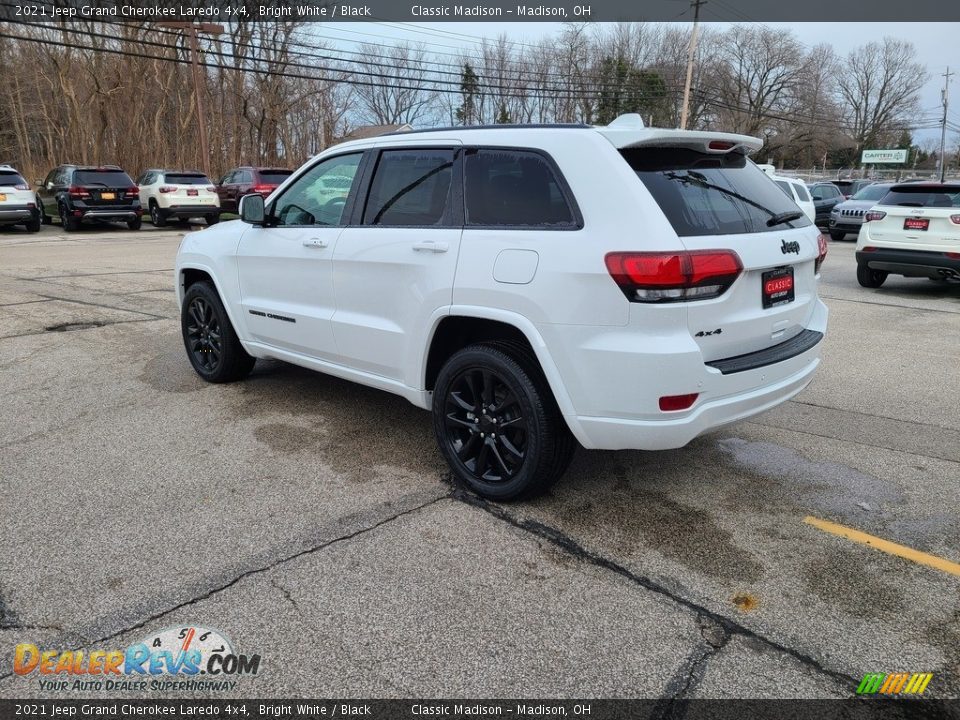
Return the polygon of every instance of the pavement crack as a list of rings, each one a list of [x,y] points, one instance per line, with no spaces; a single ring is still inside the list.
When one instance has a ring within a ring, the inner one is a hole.
[[[302,614],[301,609],[289,590],[278,582],[275,578],[271,578],[270,581],[273,586],[278,590],[293,607],[298,614]]]
[[[788,655],[805,666],[842,684],[855,686],[860,679],[826,667],[814,657],[797,649],[784,645],[745,626],[733,619],[720,614],[682,596],[645,576],[637,574],[623,565],[588,549],[578,541],[559,530],[534,520],[522,520],[513,516],[502,507],[489,502],[458,487],[450,496],[454,499],[474,507],[518,529],[548,541],[582,562],[604,569],[620,576],[638,586],[662,596],[696,614],[702,635],[709,646],[704,652],[701,664],[725,645],[731,635],[738,635],[749,638],[778,652]],[[692,662],[691,671],[697,666],[697,662]],[[707,621],[712,625],[704,626]]]

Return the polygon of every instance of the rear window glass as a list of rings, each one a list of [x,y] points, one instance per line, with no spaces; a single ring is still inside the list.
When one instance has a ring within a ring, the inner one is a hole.
[[[885,196],[891,187],[887,185],[873,185],[865,187],[855,194],[851,199],[861,201],[875,201],[879,200]]]
[[[939,207],[944,208],[960,207],[960,185],[933,188],[920,186],[901,186],[893,189],[883,197],[880,204],[890,206],[927,207],[935,208]]]
[[[390,150],[382,152],[373,177],[363,217],[363,225],[402,226],[421,226],[440,225],[445,217],[449,199],[454,158],[454,151],[445,149],[425,149],[421,150]]]
[[[789,183],[786,181],[775,181],[778,186],[789,198],[793,199],[793,196],[791,192]]]
[[[774,229],[805,227],[812,224],[798,209],[795,203],[761,170],[741,153],[731,152],[721,155],[700,153],[694,150],[678,148],[626,148],[621,154],[651,193],[679,236],[694,236],[768,232]],[[777,216],[800,215],[790,220],[780,220]]]
[[[570,228],[576,226],[576,220],[552,168],[541,155],[529,151],[494,149],[469,150],[466,156],[465,206],[467,226],[496,226]]]
[[[81,186],[92,185],[122,188],[132,187],[134,184],[131,178],[124,171],[103,171],[77,170],[74,174],[73,183]]]
[[[278,185],[284,182],[289,176],[293,174],[293,170],[265,170],[259,172],[260,181],[265,184],[274,184]]]
[[[0,171],[0,186],[6,186],[27,185],[26,181],[22,176],[15,172],[4,171]]]
[[[793,186],[800,200],[804,202],[810,202],[811,198],[809,193],[805,185],[797,183],[794,183]]]
[[[175,174],[169,173],[165,175],[165,181],[172,184],[191,185],[209,185],[213,183],[205,176],[198,174]]]

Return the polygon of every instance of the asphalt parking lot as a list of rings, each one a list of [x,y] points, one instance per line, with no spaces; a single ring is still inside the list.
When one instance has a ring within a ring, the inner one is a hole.
[[[231,697],[850,697],[866,672],[933,672],[927,696],[960,697],[960,577],[823,531],[804,519],[825,520],[950,561],[960,560],[960,286],[891,277],[878,292],[857,286],[852,242],[831,243],[821,289],[832,314],[822,367],[810,388],[780,408],[669,452],[578,452],[570,471],[550,495],[535,502],[499,506],[479,501],[452,489],[432,437],[428,415],[399,398],[276,362],[260,362],[248,382],[224,386],[205,385],[192,371],[181,348],[171,269],[182,229],[90,229],[64,236],[56,225],[32,236],[19,230],[0,230],[0,394],[0,697],[80,697],[42,690],[36,678],[12,674],[13,647],[22,641],[59,649],[115,649],[185,623],[219,629],[239,649],[262,656],[259,675],[240,679]],[[92,691],[88,695],[143,697],[145,693]]]

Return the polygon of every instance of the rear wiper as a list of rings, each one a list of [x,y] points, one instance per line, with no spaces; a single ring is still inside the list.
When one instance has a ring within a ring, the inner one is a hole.
[[[688,171],[685,175],[673,171],[663,173],[665,177],[685,183],[689,183],[716,190],[724,194],[742,201],[766,213],[771,216],[767,223],[768,227],[801,218],[804,213],[794,211],[778,214],[741,194],[727,188],[709,182],[703,174],[695,171]],[[779,216],[793,214],[791,218],[774,222]]]
[[[801,211],[788,211],[774,215],[766,221],[766,226],[771,227],[801,218],[805,214]]]
[[[910,207],[924,207],[923,203],[915,202],[901,202],[896,204],[899,206]]]

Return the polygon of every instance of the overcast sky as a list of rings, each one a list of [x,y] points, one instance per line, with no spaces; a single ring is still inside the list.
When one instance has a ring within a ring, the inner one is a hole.
[[[943,74],[949,64],[954,71],[960,71],[960,23],[865,23],[767,23],[773,27],[782,27],[792,30],[799,41],[808,47],[821,43],[831,44],[840,55],[845,55],[858,46],[890,35],[912,42],[916,48],[918,59],[927,66],[930,77],[921,92],[922,117],[940,116],[940,91],[943,86]],[[493,37],[502,32],[515,41],[528,42],[557,33],[561,28],[560,23],[426,23],[408,24],[362,23],[330,23],[322,25],[324,35],[343,39],[333,44],[343,47],[365,41],[377,41],[370,35],[425,43],[431,51],[456,52],[456,48],[472,45],[470,38]],[[960,125],[960,84],[958,75],[952,78],[951,89],[952,102],[950,113],[953,122]],[[914,131],[916,143],[931,138],[939,139],[939,129]],[[726,23],[713,23],[714,27],[728,27]]]

